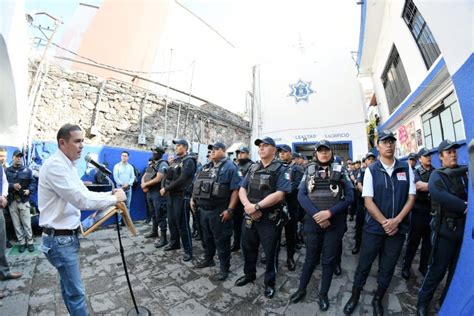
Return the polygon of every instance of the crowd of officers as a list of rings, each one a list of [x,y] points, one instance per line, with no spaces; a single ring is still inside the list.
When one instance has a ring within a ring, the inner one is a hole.
[[[209,145],[208,163],[201,165],[193,153],[188,153],[189,145],[186,140],[174,140],[175,156],[164,161],[165,148],[153,149],[153,157],[142,179],[142,187],[146,193],[148,202],[154,213],[152,231],[145,237],[159,237],[154,246],[171,251],[184,247],[184,261],[193,260],[192,238],[201,238],[205,256],[195,264],[196,268],[214,267],[216,251],[219,261],[219,273],[214,277],[221,281],[226,280],[229,273],[231,252],[241,249],[244,259],[244,275],[236,280],[235,286],[243,286],[255,280],[259,249],[263,249],[265,270],[264,281],[265,286],[264,295],[269,298],[274,297],[280,246],[285,243],[287,248],[287,270],[296,270],[294,255],[304,241],[306,253],[298,288],[291,297],[291,303],[298,303],[305,298],[308,284],[316,265],[321,264],[322,270],[318,301],[321,312],[329,308],[328,294],[333,275],[341,274],[342,241],[347,228],[347,215],[350,221],[355,220],[355,244],[351,252],[360,256],[353,280],[352,295],[344,307],[344,314],[351,315],[356,308],[374,260],[378,257],[377,285],[372,301],[374,315],[384,315],[383,298],[389,286],[405,242],[406,250],[403,259],[402,278],[410,279],[412,262],[421,241],[421,254],[418,270],[425,277],[418,294],[417,315],[427,315],[435,291],[448,271],[448,277],[440,302],[442,303],[449,287],[460,251],[467,209],[467,167],[457,165],[457,150],[459,145],[448,140],[442,141],[437,150],[442,167],[435,170],[431,164],[431,153],[425,149],[410,155],[408,163],[395,158],[396,137],[389,130],[379,133],[377,145],[378,157],[370,151],[361,162],[348,160],[346,168],[340,157],[336,156],[329,141],[323,140],[316,143],[312,160],[308,161],[285,145],[278,145],[269,137],[255,140],[259,158],[257,162],[250,160],[248,147],[239,148],[235,162],[226,156],[226,145],[220,142]],[[189,228],[192,215],[194,232]]]

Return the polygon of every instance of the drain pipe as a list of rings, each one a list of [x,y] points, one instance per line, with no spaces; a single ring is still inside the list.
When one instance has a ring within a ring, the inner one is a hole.
[[[189,91],[188,98],[188,109],[190,105],[191,94],[194,73],[195,61],[193,61],[192,66],[191,78]],[[180,116],[181,112],[181,102],[179,105],[177,123],[175,137],[177,139],[179,135]]]
[[[173,50],[171,47],[170,52],[170,60],[169,62],[167,86],[165,101],[165,114],[164,133],[164,138],[166,141],[167,137],[167,128],[168,110],[168,96],[170,84],[170,80],[171,68],[172,60]]]
[[[99,110],[98,108],[107,82],[107,79],[104,79],[101,84],[100,86],[99,93],[98,93],[94,109],[93,117],[91,126],[90,131],[90,136],[96,136],[99,131],[98,127],[97,126],[99,114]]]

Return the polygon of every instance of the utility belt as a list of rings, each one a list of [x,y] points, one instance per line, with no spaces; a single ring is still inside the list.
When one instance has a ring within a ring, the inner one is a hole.
[[[50,236],[67,236],[76,235],[80,234],[80,229],[79,227],[73,230],[56,229],[52,228],[43,227],[42,229],[44,234],[46,234]]]
[[[252,219],[248,214],[245,214],[244,221],[245,225],[247,228],[251,228],[253,223],[255,222],[259,222],[264,221],[274,222],[276,226],[283,224],[284,220],[283,210],[281,205],[277,205],[272,207],[264,209],[261,210],[262,214],[261,218],[257,220]]]
[[[204,211],[210,211],[219,210],[221,211],[227,209],[227,204],[214,204],[216,205],[208,204],[202,205],[198,203],[198,208]]]

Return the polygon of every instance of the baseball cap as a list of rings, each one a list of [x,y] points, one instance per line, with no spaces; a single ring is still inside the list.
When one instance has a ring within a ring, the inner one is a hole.
[[[278,148],[278,151],[290,152],[291,153],[292,151],[290,147],[288,145],[284,144],[282,145],[280,145],[276,148]]]
[[[166,151],[166,149],[160,146],[157,146],[153,147],[150,149],[152,152],[165,153]]]
[[[13,156],[13,157],[21,155],[19,156],[23,157],[25,155],[21,152],[23,151],[21,151],[17,149],[17,150],[14,151]]]
[[[329,149],[331,149],[330,145],[331,145],[329,141],[325,140],[320,140],[322,141],[316,142],[315,147],[316,152],[320,147],[325,147]]]
[[[411,160],[416,160],[418,159],[418,155],[415,153],[411,153],[408,155],[408,159]]]
[[[183,145],[187,147],[189,147],[189,145],[187,141],[183,139],[176,139],[178,140],[173,140],[172,143],[174,144],[178,144]]]
[[[397,140],[393,133],[389,130],[384,130],[378,134],[378,138],[377,142],[387,139],[392,139]]]
[[[453,142],[449,140],[444,140],[439,144],[438,148],[438,152],[440,153],[446,150],[452,149],[456,149],[460,148],[460,145]]]
[[[424,156],[429,156],[431,155],[430,151],[426,148],[423,148],[419,150],[418,155],[419,157]]]
[[[226,148],[224,143],[218,141],[213,144],[209,144],[208,146],[208,150],[214,150],[212,149],[217,148],[225,150],[225,148]]]
[[[249,153],[249,151],[248,147],[244,146],[241,147],[237,150],[236,151],[237,155],[240,151],[241,152]]]
[[[258,146],[262,143],[268,144],[274,147],[276,147],[275,141],[270,137],[265,137],[261,139],[256,139],[254,142],[255,145]]]
[[[369,152],[365,155],[365,159],[368,159],[370,157],[376,158],[375,154],[373,152]]]

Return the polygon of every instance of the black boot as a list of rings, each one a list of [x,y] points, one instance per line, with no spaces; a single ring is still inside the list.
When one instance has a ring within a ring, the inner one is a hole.
[[[306,294],[306,290],[304,289],[298,289],[296,292],[291,295],[290,300],[291,303],[295,304],[301,301],[305,298]]]
[[[416,315],[419,316],[428,316],[428,309],[429,311],[428,305],[424,304],[419,304],[417,307],[417,311]]]
[[[157,248],[159,248],[163,247],[168,244],[167,237],[165,229],[164,231],[161,231],[161,235],[159,241],[156,242],[154,246]]]
[[[352,292],[352,294],[349,300],[346,304],[343,311],[345,315],[350,315],[353,313],[357,306],[360,298],[360,294],[362,290],[362,288],[353,287]]]
[[[384,308],[382,302],[384,296],[386,291],[385,289],[378,288],[376,291],[372,301],[373,313],[374,316],[383,316],[384,312]]]
[[[329,302],[327,294],[320,293],[319,296],[319,307],[321,311],[327,311],[329,308]]]

